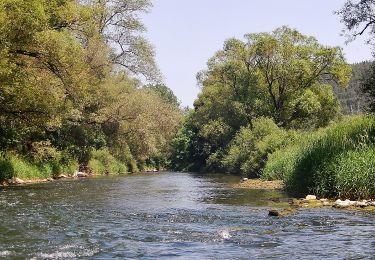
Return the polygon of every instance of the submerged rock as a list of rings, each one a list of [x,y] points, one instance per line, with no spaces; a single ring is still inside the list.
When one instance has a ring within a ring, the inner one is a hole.
[[[222,230],[218,232],[220,237],[223,239],[229,239],[233,236],[231,236],[228,230]]]
[[[282,217],[290,215],[296,212],[296,209],[292,208],[287,208],[283,209],[280,209],[282,210],[276,209],[271,209],[268,214],[269,216]]]

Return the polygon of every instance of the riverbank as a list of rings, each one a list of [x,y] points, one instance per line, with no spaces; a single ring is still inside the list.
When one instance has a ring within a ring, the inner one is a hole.
[[[285,208],[280,210],[274,209],[270,210],[270,216],[286,216],[295,213],[296,209],[311,208],[331,208],[351,210],[357,210],[375,212],[375,200],[354,200],[344,199],[346,200],[336,199],[338,200],[323,198],[318,198],[314,195],[308,195],[304,198],[291,198],[290,207]],[[229,187],[236,189],[261,190],[284,190],[284,186],[283,181],[279,180],[273,181],[266,181],[259,179],[251,179],[247,180],[242,180],[238,183],[233,184]]]
[[[259,179],[250,179],[246,180],[241,180],[241,182],[240,183],[236,183],[232,185],[232,188],[241,189],[251,189],[270,190],[282,190],[284,186],[283,183],[283,181],[279,180],[270,181],[266,181]]]
[[[13,178],[11,179],[5,180],[0,182],[0,187],[10,186],[21,185],[33,184],[40,183],[45,183],[55,181],[51,178],[43,179],[29,179],[25,180],[18,178]]]
[[[0,182],[0,187],[3,186],[11,186],[24,185],[41,183],[45,183],[52,182],[56,180],[67,179],[75,179],[91,177],[100,176],[102,175],[96,174],[90,175],[82,173],[79,173],[73,176],[61,175],[57,176],[54,178],[51,177],[47,178],[38,178],[26,179],[22,179],[18,177],[14,177],[10,179],[4,180]]]

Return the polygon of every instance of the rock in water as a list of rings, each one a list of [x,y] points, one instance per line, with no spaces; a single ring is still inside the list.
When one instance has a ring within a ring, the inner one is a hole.
[[[221,237],[224,239],[230,239],[232,237],[229,232],[228,230],[223,230],[219,231],[220,238]]]
[[[281,216],[281,212],[275,209],[273,209],[269,211],[268,215],[271,216]]]
[[[282,217],[290,215],[296,212],[296,209],[292,208],[286,208],[282,210],[272,209],[270,210],[268,214],[269,216]]]

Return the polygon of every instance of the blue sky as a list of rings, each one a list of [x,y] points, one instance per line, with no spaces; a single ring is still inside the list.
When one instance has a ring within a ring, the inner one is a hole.
[[[370,47],[365,44],[365,38],[360,38],[353,42],[345,45],[345,38],[340,35],[343,27],[338,16],[332,13],[343,5],[344,0],[153,0],[153,7],[150,13],[143,17],[143,21],[148,29],[147,37],[154,46],[156,51],[156,59],[160,69],[163,74],[166,85],[172,89],[184,106],[191,106],[200,90],[196,83],[196,73],[205,68],[207,60],[218,50],[222,47],[224,40],[231,37],[241,38],[245,33],[260,32],[270,32],[276,28],[285,25],[298,29],[301,33],[315,37],[324,45],[343,47],[346,58],[351,63],[372,59]]]

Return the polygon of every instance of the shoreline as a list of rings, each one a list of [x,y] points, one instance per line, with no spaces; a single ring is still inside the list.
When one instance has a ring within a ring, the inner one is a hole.
[[[14,177],[11,179],[4,180],[0,182],[0,187],[17,186],[27,185],[34,184],[43,183],[47,183],[56,181],[61,180],[78,179],[94,177],[100,176],[104,176],[106,175],[97,174],[93,174],[89,175],[87,174],[83,176],[76,176],[60,175],[56,177],[41,178],[29,179],[22,179],[18,177]]]
[[[265,190],[283,190],[283,181],[279,180],[273,181],[266,181],[259,179],[250,179],[246,180],[243,180],[239,183],[232,184],[231,187],[237,189],[246,189]]]
[[[323,208],[341,209],[348,210],[356,210],[366,212],[375,212],[375,200],[371,199],[365,200],[354,200],[354,201],[346,199],[347,200],[336,199],[338,200],[323,198],[318,198],[314,195],[308,195],[304,198],[291,198],[290,206],[286,208],[282,209],[274,209],[270,210],[270,216],[286,216],[294,213],[296,210],[306,208],[304,209]],[[274,190],[283,191],[283,183],[281,180],[275,181],[266,181],[258,179],[245,179],[237,183],[230,185],[231,188],[238,189],[261,190]]]

